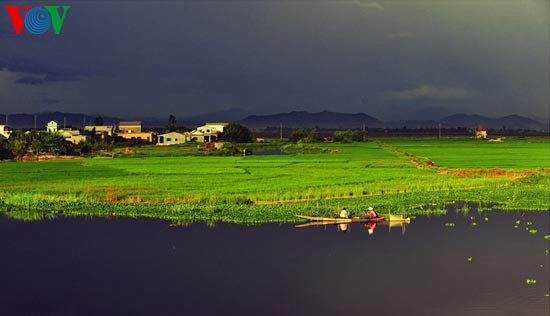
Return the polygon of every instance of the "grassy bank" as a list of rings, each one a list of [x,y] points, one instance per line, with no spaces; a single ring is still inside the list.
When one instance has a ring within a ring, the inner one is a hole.
[[[167,148],[146,147],[133,149],[134,154],[111,159],[94,158],[32,162],[0,162],[0,209],[13,217],[53,216],[58,215],[125,216],[140,216],[171,219],[177,221],[219,221],[248,223],[293,221],[293,215],[300,213],[330,215],[339,207],[345,207],[357,213],[371,205],[382,211],[416,213],[438,208],[455,201],[471,202],[483,205],[496,204],[500,209],[550,210],[550,142],[548,138],[510,138],[501,143],[492,143],[464,138],[449,138],[441,140],[426,138],[378,138],[365,143],[339,144],[314,144],[315,148],[294,148],[293,154],[283,155],[236,157],[195,156],[189,145]]]

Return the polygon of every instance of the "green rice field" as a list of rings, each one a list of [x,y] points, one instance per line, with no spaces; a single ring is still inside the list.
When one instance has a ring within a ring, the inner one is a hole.
[[[374,138],[364,143],[336,144],[311,144],[304,147],[296,146],[292,154],[239,156],[196,155],[196,146],[157,147],[151,146],[132,148],[132,154],[120,155],[115,158],[89,158],[62,160],[0,163],[0,211],[18,219],[66,215],[115,216],[139,216],[171,219],[175,221],[217,221],[249,223],[294,221],[294,214],[330,215],[339,208],[345,207],[357,214],[371,205],[384,212],[413,214],[440,210],[448,203],[472,203],[489,208],[533,210],[550,210],[550,138],[508,138],[500,143],[463,138],[425,138]]]

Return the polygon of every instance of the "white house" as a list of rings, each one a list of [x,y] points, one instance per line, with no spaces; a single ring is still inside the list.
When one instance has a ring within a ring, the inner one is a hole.
[[[182,144],[186,142],[187,139],[189,139],[189,136],[181,133],[175,132],[169,132],[169,133],[158,135],[158,140],[157,145],[165,146],[170,145]]]
[[[57,133],[58,129],[58,123],[52,120],[53,121],[48,122],[46,128],[47,132],[52,133]]]
[[[10,138],[9,137],[11,133],[11,129],[6,125],[0,125],[0,135],[6,138]]]
[[[195,131],[208,134],[213,133],[223,133],[224,127],[228,125],[228,123],[223,123],[217,122],[219,123],[207,123],[204,125],[196,128]]]
[[[205,143],[214,142],[219,139],[219,134],[222,133],[224,129],[229,123],[219,122],[217,123],[206,123],[205,125],[198,127],[194,130],[189,133],[190,134],[188,140],[198,142]]]

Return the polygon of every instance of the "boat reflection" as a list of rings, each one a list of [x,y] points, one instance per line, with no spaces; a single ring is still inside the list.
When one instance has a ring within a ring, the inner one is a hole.
[[[409,223],[410,225],[410,219],[399,216],[390,215],[386,215],[382,220],[376,220],[359,222],[370,235],[374,234],[376,228],[382,226],[387,226],[390,233],[392,229],[400,228],[403,235],[406,233],[406,228]],[[355,222],[344,223],[336,221],[326,221],[320,220],[318,221],[311,221],[300,224],[294,226],[297,228],[304,228],[316,226],[323,226],[325,227],[335,225],[338,231],[345,233],[351,229],[351,225]]]

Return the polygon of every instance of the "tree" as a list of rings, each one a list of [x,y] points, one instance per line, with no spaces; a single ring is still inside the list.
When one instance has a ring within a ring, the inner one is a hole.
[[[301,140],[305,138],[307,135],[307,131],[304,129],[300,128],[291,132],[291,133],[289,136],[289,141],[296,143]]]
[[[10,159],[13,158],[13,154],[11,152],[8,147],[8,140],[4,137],[0,135],[0,160]]]
[[[44,135],[44,145],[48,152],[57,156],[58,155],[68,154],[68,146],[67,142],[64,137],[58,134],[55,134],[49,133]]]
[[[97,126],[103,126],[104,124],[104,119],[100,116],[99,116],[94,119],[94,125]]]
[[[16,157],[22,157],[27,154],[30,147],[32,136],[35,132],[28,135],[21,131],[14,131],[10,136],[8,140],[8,148],[11,153]]]
[[[224,129],[223,133],[220,135],[220,139],[225,141],[239,143],[246,143],[251,142],[252,138],[250,130],[246,127],[236,123],[229,123]]]
[[[333,137],[334,141],[339,142],[345,143],[349,143],[353,141],[353,134],[351,130],[339,130],[341,131],[336,131],[333,133]]]
[[[168,119],[168,123],[167,127],[168,131],[172,131],[176,130],[176,122],[177,124],[176,117],[172,114],[171,113]]]
[[[302,142],[303,143],[308,143],[315,142],[317,139],[317,130],[313,129],[309,131],[300,128],[292,132],[289,137],[289,140],[294,143]]]

